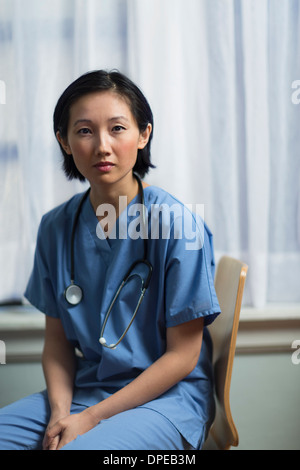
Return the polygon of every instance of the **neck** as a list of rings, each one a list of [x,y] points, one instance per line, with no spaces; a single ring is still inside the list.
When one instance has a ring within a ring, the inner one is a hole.
[[[127,204],[129,204],[133,198],[137,195],[139,190],[137,181],[133,174],[129,174],[128,177],[122,179],[122,181],[110,184],[96,185],[91,184],[90,198],[93,208],[96,213],[98,207],[102,204],[109,204],[113,206],[116,212],[117,217],[119,216],[121,208],[120,207],[120,196],[125,196],[126,198]]]

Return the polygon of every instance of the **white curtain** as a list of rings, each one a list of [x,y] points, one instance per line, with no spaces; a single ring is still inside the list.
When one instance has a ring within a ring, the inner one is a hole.
[[[42,214],[85,187],[81,184],[67,181],[61,169],[61,158],[52,129],[52,115],[58,97],[69,83],[83,73],[94,68],[124,68],[126,64],[126,2],[118,0],[0,0],[0,80],[6,84],[6,103],[0,106],[0,279],[0,302],[21,298],[31,269],[38,225]]]
[[[300,79],[300,2],[296,0],[53,0],[1,0],[0,5],[0,78],[6,85],[6,105],[0,104],[1,223],[0,228],[0,300],[21,296],[31,267],[37,227],[42,213],[83,188],[82,184],[66,182],[60,168],[60,156],[52,132],[52,113],[58,96],[69,82],[85,71],[97,68],[116,68],[128,74],[143,89],[153,109],[155,120],[153,148],[153,160],[157,167],[148,177],[149,182],[163,187],[188,204],[204,204],[206,221],[213,232],[217,260],[225,253],[241,258],[249,264],[245,303],[260,307],[269,302],[300,302],[300,105],[293,97],[295,83]]]

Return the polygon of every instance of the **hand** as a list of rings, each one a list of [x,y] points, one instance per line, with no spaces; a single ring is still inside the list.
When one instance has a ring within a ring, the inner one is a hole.
[[[48,436],[48,432],[59,420],[68,416],[69,416],[69,412],[65,412],[55,411],[53,412],[52,412],[50,420],[46,429],[43,441],[43,450],[48,450],[49,442]],[[56,449],[59,443],[60,436],[59,435],[52,439],[51,445],[53,449]]]
[[[68,443],[75,439],[79,435],[81,435],[85,433],[96,426],[100,421],[90,412],[88,408],[80,413],[66,416],[62,418],[57,421],[53,425],[49,425],[46,431],[43,443],[43,450],[59,450]]]

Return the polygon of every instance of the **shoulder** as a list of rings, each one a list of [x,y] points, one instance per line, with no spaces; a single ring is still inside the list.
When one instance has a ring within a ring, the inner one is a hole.
[[[166,203],[170,205],[174,204],[178,204],[183,205],[178,199],[171,194],[165,190],[157,186],[153,185],[150,185],[145,188],[144,187],[145,201],[146,205],[157,204],[161,204]]]
[[[145,204],[148,210],[159,208],[163,211],[164,209],[168,211],[173,212],[175,217],[179,215],[189,216],[197,219],[200,215],[202,219],[203,211],[203,204],[187,204],[181,201],[176,197],[165,190],[156,186],[149,186],[144,189],[145,199]]]
[[[145,191],[145,204],[147,208],[148,212],[152,217],[159,218],[163,221],[166,218],[170,219],[170,223],[173,224],[175,219],[182,219],[182,217],[186,215],[185,213],[187,209],[185,205],[175,197],[169,193],[165,190],[156,186],[148,186]]]
[[[168,226],[167,228],[171,230],[171,238],[180,239],[187,239],[189,240],[197,238],[197,246],[200,247],[203,245],[204,237],[204,231],[209,237],[211,234],[204,221],[204,213],[202,204],[185,204],[173,195],[161,188],[154,186],[145,187],[145,204],[147,208],[149,216],[151,220],[151,224],[155,223],[157,225]]]
[[[58,233],[65,230],[72,222],[81,199],[84,193],[80,193],[73,196],[67,201],[57,206],[44,214],[41,220],[40,225],[39,232],[44,234],[48,234]]]

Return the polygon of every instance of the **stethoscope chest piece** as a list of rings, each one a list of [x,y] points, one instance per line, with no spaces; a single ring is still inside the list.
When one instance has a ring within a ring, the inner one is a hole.
[[[72,305],[76,305],[80,303],[82,299],[83,295],[83,292],[81,288],[77,285],[73,283],[66,288],[64,295],[68,303]]]

